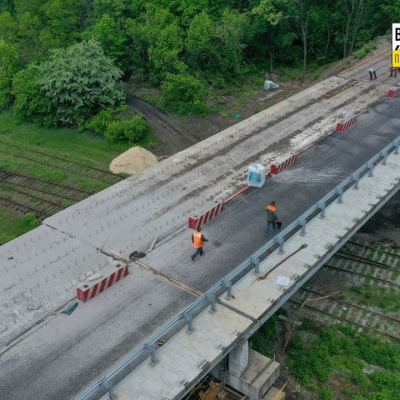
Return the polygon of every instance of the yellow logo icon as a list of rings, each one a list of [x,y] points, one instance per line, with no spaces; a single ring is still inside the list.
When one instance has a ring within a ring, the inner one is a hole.
[[[392,26],[392,67],[400,67],[400,23],[393,23]]]

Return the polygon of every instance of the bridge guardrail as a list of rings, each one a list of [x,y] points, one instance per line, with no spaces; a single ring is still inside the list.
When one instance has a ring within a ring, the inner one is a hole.
[[[247,268],[253,265],[256,273],[258,273],[259,263],[259,257],[269,249],[275,245],[279,244],[279,251],[283,254],[284,242],[284,237],[295,230],[297,231],[301,229],[301,233],[305,233],[307,219],[316,213],[323,217],[326,209],[333,200],[342,201],[342,197],[345,192],[351,188],[357,189],[359,181],[366,173],[372,176],[374,166],[380,162],[385,164],[388,155],[394,151],[395,155],[399,153],[400,140],[400,136],[374,156],[300,216],[277,235],[250,256],[229,273],[166,325],[152,336],[143,344],[135,350],[121,362],[113,368],[103,377],[77,397],[77,400],[85,400],[96,394],[100,388],[105,387],[111,400],[115,400],[113,393],[113,384],[111,381],[116,375],[122,371],[133,361],[139,358],[144,352],[148,352],[150,356],[150,364],[157,365],[155,343],[183,321],[187,322],[189,332],[193,331],[193,312],[209,302],[212,312],[216,311],[215,305],[217,292],[224,288],[225,289],[221,296],[227,293],[228,298],[232,296],[232,281]]]

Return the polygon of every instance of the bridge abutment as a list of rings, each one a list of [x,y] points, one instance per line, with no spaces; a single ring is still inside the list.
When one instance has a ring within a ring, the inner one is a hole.
[[[273,360],[249,348],[249,344],[247,340],[243,340],[229,353],[228,368],[225,367],[226,363],[221,363],[211,371],[212,375],[250,398],[250,400],[260,400],[271,387],[279,376],[280,370],[280,364]]]

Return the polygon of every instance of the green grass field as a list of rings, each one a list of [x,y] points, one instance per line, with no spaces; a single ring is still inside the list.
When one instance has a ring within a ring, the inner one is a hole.
[[[0,168],[37,177],[57,183],[61,183],[82,189],[97,192],[102,190],[111,185],[111,183],[106,183],[74,174],[67,171],[58,170],[49,165],[36,163],[17,156],[15,154],[24,155],[24,149],[15,150],[8,145],[16,145],[36,151],[52,155],[97,168],[108,170],[111,162],[118,155],[128,150],[129,146],[127,142],[111,143],[103,139],[86,134],[82,134],[70,129],[47,129],[31,124],[24,123],[11,113],[3,111],[0,115]],[[24,215],[0,204],[0,245],[34,228],[28,223],[24,222]],[[0,183],[0,190],[4,198],[12,198],[6,196],[8,187],[5,183]],[[149,137],[139,145],[146,146],[154,142],[153,137]]]

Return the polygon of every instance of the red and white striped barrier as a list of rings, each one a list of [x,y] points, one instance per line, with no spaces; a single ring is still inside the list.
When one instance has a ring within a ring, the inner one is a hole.
[[[277,174],[281,172],[290,166],[294,164],[297,158],[297,154],[295,154],[291,156],[286,160],[280,163],[275,163],[271,165],[271,173],[273,174]]]
[[[225,204],[242,193],[248,189],[249,189],[250,185],[249,187],[248,185],[243,188],[239,190],[234,194],[225,200],[224,200],[223,204]]]
[[[388,92],[388,97],[395,97],[399,95],[400,95],[400,87],[398,87],[394,89],[390,89]]]
[[[101,274],[102,274],[101,280],[93,281],[88,281],[84,282],[77,287],[77,295],[78,299],[84,302],[93,298],[100,293],[121,279],[129,274],[128,265],[123,266],[114,266],[104,269]]]
[[[347,121],[342,123],[338,123],[337,126],[336,131],[341,132],[342,132],[347,129],[351,126],[357,122],[357,116],[354,116]]]
[[[195,218],[189,217],[189,219],[188,224],[189,228],[195,229],[198,227],[196,226],[201,226],[205,224],[211,220],[215,217],[223,212],[224,208],[224,204],[225,202],[223,201],[201,216],[197,218]]]

